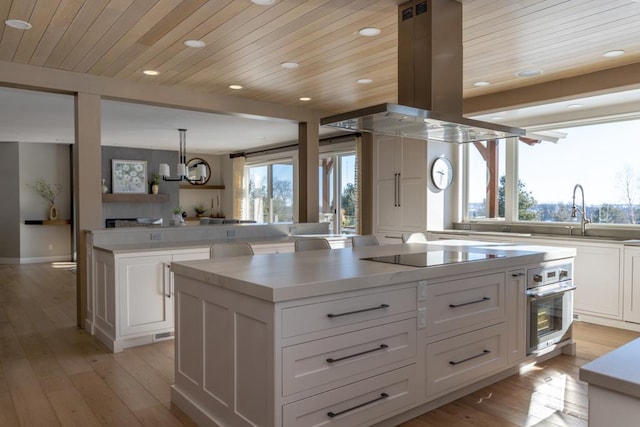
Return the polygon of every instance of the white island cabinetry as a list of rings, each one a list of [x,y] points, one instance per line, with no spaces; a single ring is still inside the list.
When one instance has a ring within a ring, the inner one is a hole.
[[[526,304],[524,271],[557,259],[570,260],[576,252],[567,248],[546,252],[508,250],[499,259],[432,268],[415,268],[361,259],[371,256],[425,251],[420,245],[384,245],[375,247],[247,257],[224,261],[173,263],[172,268],[176,277],[176,374],[171,400],[201,425],[262,426],[273,427],[314,426],[396,425],[414,413],[434,409],[458,392],[468,393],[493,381],[493,377],[510,375],[529,357],[525,353]],[[429,244],[427,250],[442,250],[442,246]],[[470,250],[468,246],[457,246],[456,250]],[[484,245],[475,250],[489,250]]]
[[[200,248],[196,249],[146,252],[117,253],[96,249],[93,254],[94,262],[93,295],[94,301],[89,301],[93,306],[94,317],[92,327],[93,332],[112,352],[118,352],[128,347],[145,344],[173,336],[174,317],[173,298],[174,281],[170,268],[171,262],[204,259],[209,258],[209,249]]]

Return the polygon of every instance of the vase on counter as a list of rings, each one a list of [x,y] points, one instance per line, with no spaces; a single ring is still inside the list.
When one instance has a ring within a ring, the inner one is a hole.
[[[153,184],[151,187],[151,192],[153,195],[157,195],[159,190],[159,185],[157,184]]]
[[[108,193],[109,190],[107,186],[106,185],[106,179],[104,178],[102,178],[102,193],[104,194]]]
[[[51,204],[49,210],[48,215],[48,219],[52,221],[57,219],[58,217],[58,211],[56,206],[54,205],[56,204]]]

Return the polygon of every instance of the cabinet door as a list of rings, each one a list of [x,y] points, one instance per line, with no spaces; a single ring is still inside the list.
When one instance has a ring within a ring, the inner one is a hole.
[[[150,332],[161,329],[169,329],[173,327],[173,306],[170,287],[171,283],[169,265],[172,259],[171,255],[160,255],[156,256],[149,256],[120,259],[118,268],[119,314],[119,331],[118,335],[123,336]]]
[[[375,211],[375,219],[376,229],[387,227],[394,227],[398,226],[400,221],[398,205],[399,183],[399,170],[400,166],[398,160],[400,158],[401,144],[396,138],[388,137],[378,137],[376,144]]]
[[[513,365],[523,360],[526,356],[526,320],[527,312],[526,281],[526,274],[525,270],[516,270],[508,273],[507,279],[506,296],[507,320],[507,361],[509,365]]]
[[[617,319],[622,319],[621,294],[621,248],[613,247],[576,246],[577,254],[574,265],[574,283],[576,287],[574,294],[574,310]]]
[[[625,247],[624,252],[624,305],[623,320],[630,322],[640,323],[640,249]]]

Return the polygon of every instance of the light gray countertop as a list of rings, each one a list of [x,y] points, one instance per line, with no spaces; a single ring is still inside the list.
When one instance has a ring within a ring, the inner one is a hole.
[[[199,240],[177,241],[161,241],[151,240],[144,242],[121,244],[98,244],[93,247],[116,254],[177,250],[209,248],[212,244],[225,243],[249,243],[255,245],[262,245],[292,243],[296,240],[315,237],[321,237],[333,241],[350,239],[353,235],[337,234],[319,234],[317,235],[302,235],[259,237],[254,237],[238,238],[234,237]]]
[[[640,399],[640,356],[640,338],[639,338],[608,353],[584,365],[580,369],[580,379],[592,385],[611,390],[612,391],[624,394]]]
[[[502,269],[575,256],[575,248],[549,247],[476,242],[464,240],[448,240],[425,244],[419,243],[376,246],[277,254],[271,254],[210,260],[180,262],[172,263],[174,273],[216,286],[227,288],[255,297],[275,302],[363,289],[419,280],[445,278],[455,275]],[[419,253],[427,251],[456,251],[495,254],[503,257],[488,260],[456,263],[422,268],[375,262],[361,259],[374,256]]]

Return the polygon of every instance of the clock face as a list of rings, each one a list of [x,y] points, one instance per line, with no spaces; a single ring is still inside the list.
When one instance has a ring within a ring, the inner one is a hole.
[[[431,176],[434,186],[439,189],[444,189],[448,188],[452,181],[453,177],[453,167],[450,161],[445,157],[439,157],[434,160],[432,165],[431,172]]]

